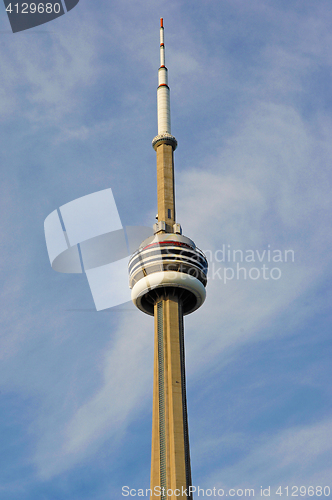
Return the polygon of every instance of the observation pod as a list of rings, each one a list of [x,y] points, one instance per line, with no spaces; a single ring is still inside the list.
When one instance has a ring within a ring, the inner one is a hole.
[[[176,296],[181,301],[184,316],[198,309],[204,302],[206,295],[207,274],[208,264],[205,256],[202,251],[198,249],[192,240],[179,234],[171,233],[160,233],[148,238],[142,242],[139,248],[131,257],[129,264],[129,285],[132,290],[131,297],[134,304],[141,310],[147,314],[154,315],[154,304],[162,297],[168,295]]]

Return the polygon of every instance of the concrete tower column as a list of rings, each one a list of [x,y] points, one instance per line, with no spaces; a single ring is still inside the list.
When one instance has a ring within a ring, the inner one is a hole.
[[[173,225],[175,220],[174,172],[173,146],[168,144],[161,143],[156,149],[157,157],[157,184],[158,206],[158,221],[166,221],[166,232],[173,232]]]
[[[166,494],[161,496],[161,500],[174,500],[178,498],[191,498],[181,492],[188,489],[191,484],[191,475],[189,445],[186,396],[183,314],[181,300],[176,296],[168,294],[156,301],[154,308],[155,328],[154,375],[152,429],[151,482],[152,493],[157,485],[165,489]],[[173,494],[167,495],[171,490]],[[152,494],[151,499],[156,498]]]

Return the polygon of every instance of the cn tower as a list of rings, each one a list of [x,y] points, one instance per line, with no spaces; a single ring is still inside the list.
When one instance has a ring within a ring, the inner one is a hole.
[[[160,67],[158,73],[157,106],[158,122],[158,134],[151,142],[157,157],[157,182],[158,210],[157,221],[154,225],[154,235],[143,241],[136,252],[131,257],[129,263],[129,278],[132,300],[141,311],[154,317],[154,373],[152,429],[151,484],[151,500],[158,497],[162,500],[174,500],[180,498],[192,498],[188,491],[191,484],[191,470],[186,396],[185,359],[183,316],[192,313],[203,304],[206,294],[205,288],[207,283],[207,261],[205,256],[188,237],[183,236],[180,224],[176,222],[174,179],[174,152],[177,146],[177,141],[171,133],[170,106],[170,90],[168,84],[168,73],[165,63],[165,53],[163,20],[161,17],[160,36]]]

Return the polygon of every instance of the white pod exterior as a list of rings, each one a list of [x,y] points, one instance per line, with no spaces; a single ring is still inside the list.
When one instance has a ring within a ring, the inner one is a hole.
[[[164,271],[154,273],[142,279],[135,284],[131,293],[131,299],[138,309],[150,315],[153,315],[153,309],[150,304],[146,301],[146,296],[154,290],[157,296],[159,291],[161,296],[165,289],[173,289],[174,295],[177,295],[180,291],[189,293],[191,297],[191,306],[185,310],[184,315],[191,313],[198,309],[204,302],[206,297],[206,291],[204,285],[197,279],[189,274],[173,271]]]
[[[132,290],[131,297],[133,302],[139,309],[148,314],[154,315],[153,306],[156,299],[166,293],[181,297],[184,315],[191,313],[200,307],[204,302],[206,295],[205,287],[207,282],[207,271],[208,265],[205,255],[196,246],[192,240],[179,234],[170,233],[166,234],[157,234],[143,241],[137,251],[132,255],[128,265],[130,286]]]

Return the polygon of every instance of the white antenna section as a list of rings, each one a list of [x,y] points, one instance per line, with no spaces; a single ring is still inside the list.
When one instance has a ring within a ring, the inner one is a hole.
[[[163,17],[160,20],[160,66],[158,74],[157,104],[158,116],[158,135],[165,134],[171,134],[170,111],[170,90],[168,86],[168,80],[167,69],[165,65],[165,53],[164,36]]]

